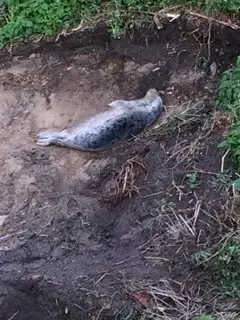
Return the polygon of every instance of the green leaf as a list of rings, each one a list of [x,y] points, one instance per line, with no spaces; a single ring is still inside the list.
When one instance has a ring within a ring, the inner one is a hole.
[[[238,150],[234,151],[234,155],[236,156],[240,155],[240,149],[236,149]]]
[[[233,183],[235,190],[240,191],[240,178],[239,178],[235,180],[234,179]]]
[[[219,148],[229,148],[229,141],[227,140],[225,140],[221,142],[216,146]]]
[[[211,316],[210,316],[205,315],[201,316],[199,320],[215,320],[215,318]]]

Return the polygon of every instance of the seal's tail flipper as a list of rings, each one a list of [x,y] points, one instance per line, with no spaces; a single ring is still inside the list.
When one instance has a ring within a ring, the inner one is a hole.
[[[42,146],[47,146],[53,144],[60,144],[64,138],[66,133],[66,131],[61,131],[63,132],[41,132],[38,136],[37,145]]]

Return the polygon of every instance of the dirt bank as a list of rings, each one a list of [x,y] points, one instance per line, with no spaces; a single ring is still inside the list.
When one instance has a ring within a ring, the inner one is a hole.
[[[217,237],[224,226],[231,223],[226,215],[229,196],[225,186],[227,175],[219,176],[222,154],[215,145],[225,135],[228,119],[214,111],[214,102],[220,74],[231,64],[239,53],[240,37],[235,31],[227,28],[213,27],[210,39],[208,30],[201,29],[195,20],[189,24],[184,20],[166,24],[162,30],[148,27],[133,31],[123,40],[112,40],[102,26],[93,33],[74,34],[54,44],[50,42],[17,47],[10,59],[3,51],[0,73],[0,95],[1,99],[0,122],[1,137],[0,152],[0,192],[1,196],[0,215],[6,217],[0,231],[0,319],[30,320],[45,319],[125,319],[140,302],[146,307],[149,301],[144,294],[139,294],[147,284],[154,284],[164,290],[171,287],[177,295],[181,292],[184,306],[190,301],[187,294],[190,284],[185,287],[186,292],[182,293],[181,286],[193,272],[187,258],[193,253],[205,247]],[[180,115],[174,123],[147,133],[140,138],[112,150],[95,155],[54,147],[42,148],[35,145],[37,132],[46,129],[63,128],[85,119],[105,109],[107,104],[115,99],[142,97],[151,86],[161,91],[166,111],[159,120],[160,124],[171,111],[176,111]],[[116,178],[120,186],[124,174],[128,179],[128,187],[131,197],[115,203],[116,198],[119,194],[115,187]],[[179,312],[172,294],[168,294],[163,313],[171,314],[170,305]],[[196,311],[212,307],[210,303],[196,303]],[[187,175],[194,173],[198,182],[191,182]],[[212,62],[217,66],[216,74],[211,73]],[[225,158],[225,170],[230,167],[229,159]],[[186,125],[181,121],[188,114]]]

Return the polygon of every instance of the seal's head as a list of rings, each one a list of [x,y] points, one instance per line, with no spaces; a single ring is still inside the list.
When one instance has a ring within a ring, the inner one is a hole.
[[[151,88],[147,91],[146,96],[146,97],[151,98],[155,98],[153,97],[159,96],[158,91],[156,89],[152,88]]]

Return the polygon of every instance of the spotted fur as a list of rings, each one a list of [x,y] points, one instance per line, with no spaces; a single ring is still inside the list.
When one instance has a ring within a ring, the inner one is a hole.
[[[150,89],[146,94],[144,98],[135,100],[117,100],[110,103],[108,110],[95,116],[79,125],[70,131],[65,130],[60,132],[42,132],[39,134],[37,144],[41,146],[57,145],[65,147],[88,151],[98,151],[107,149],[121,142],[126,141],[142,132],[146,128],[150,126],[158,117],[162,111],[163,107],[162,100],[155,89]]]

